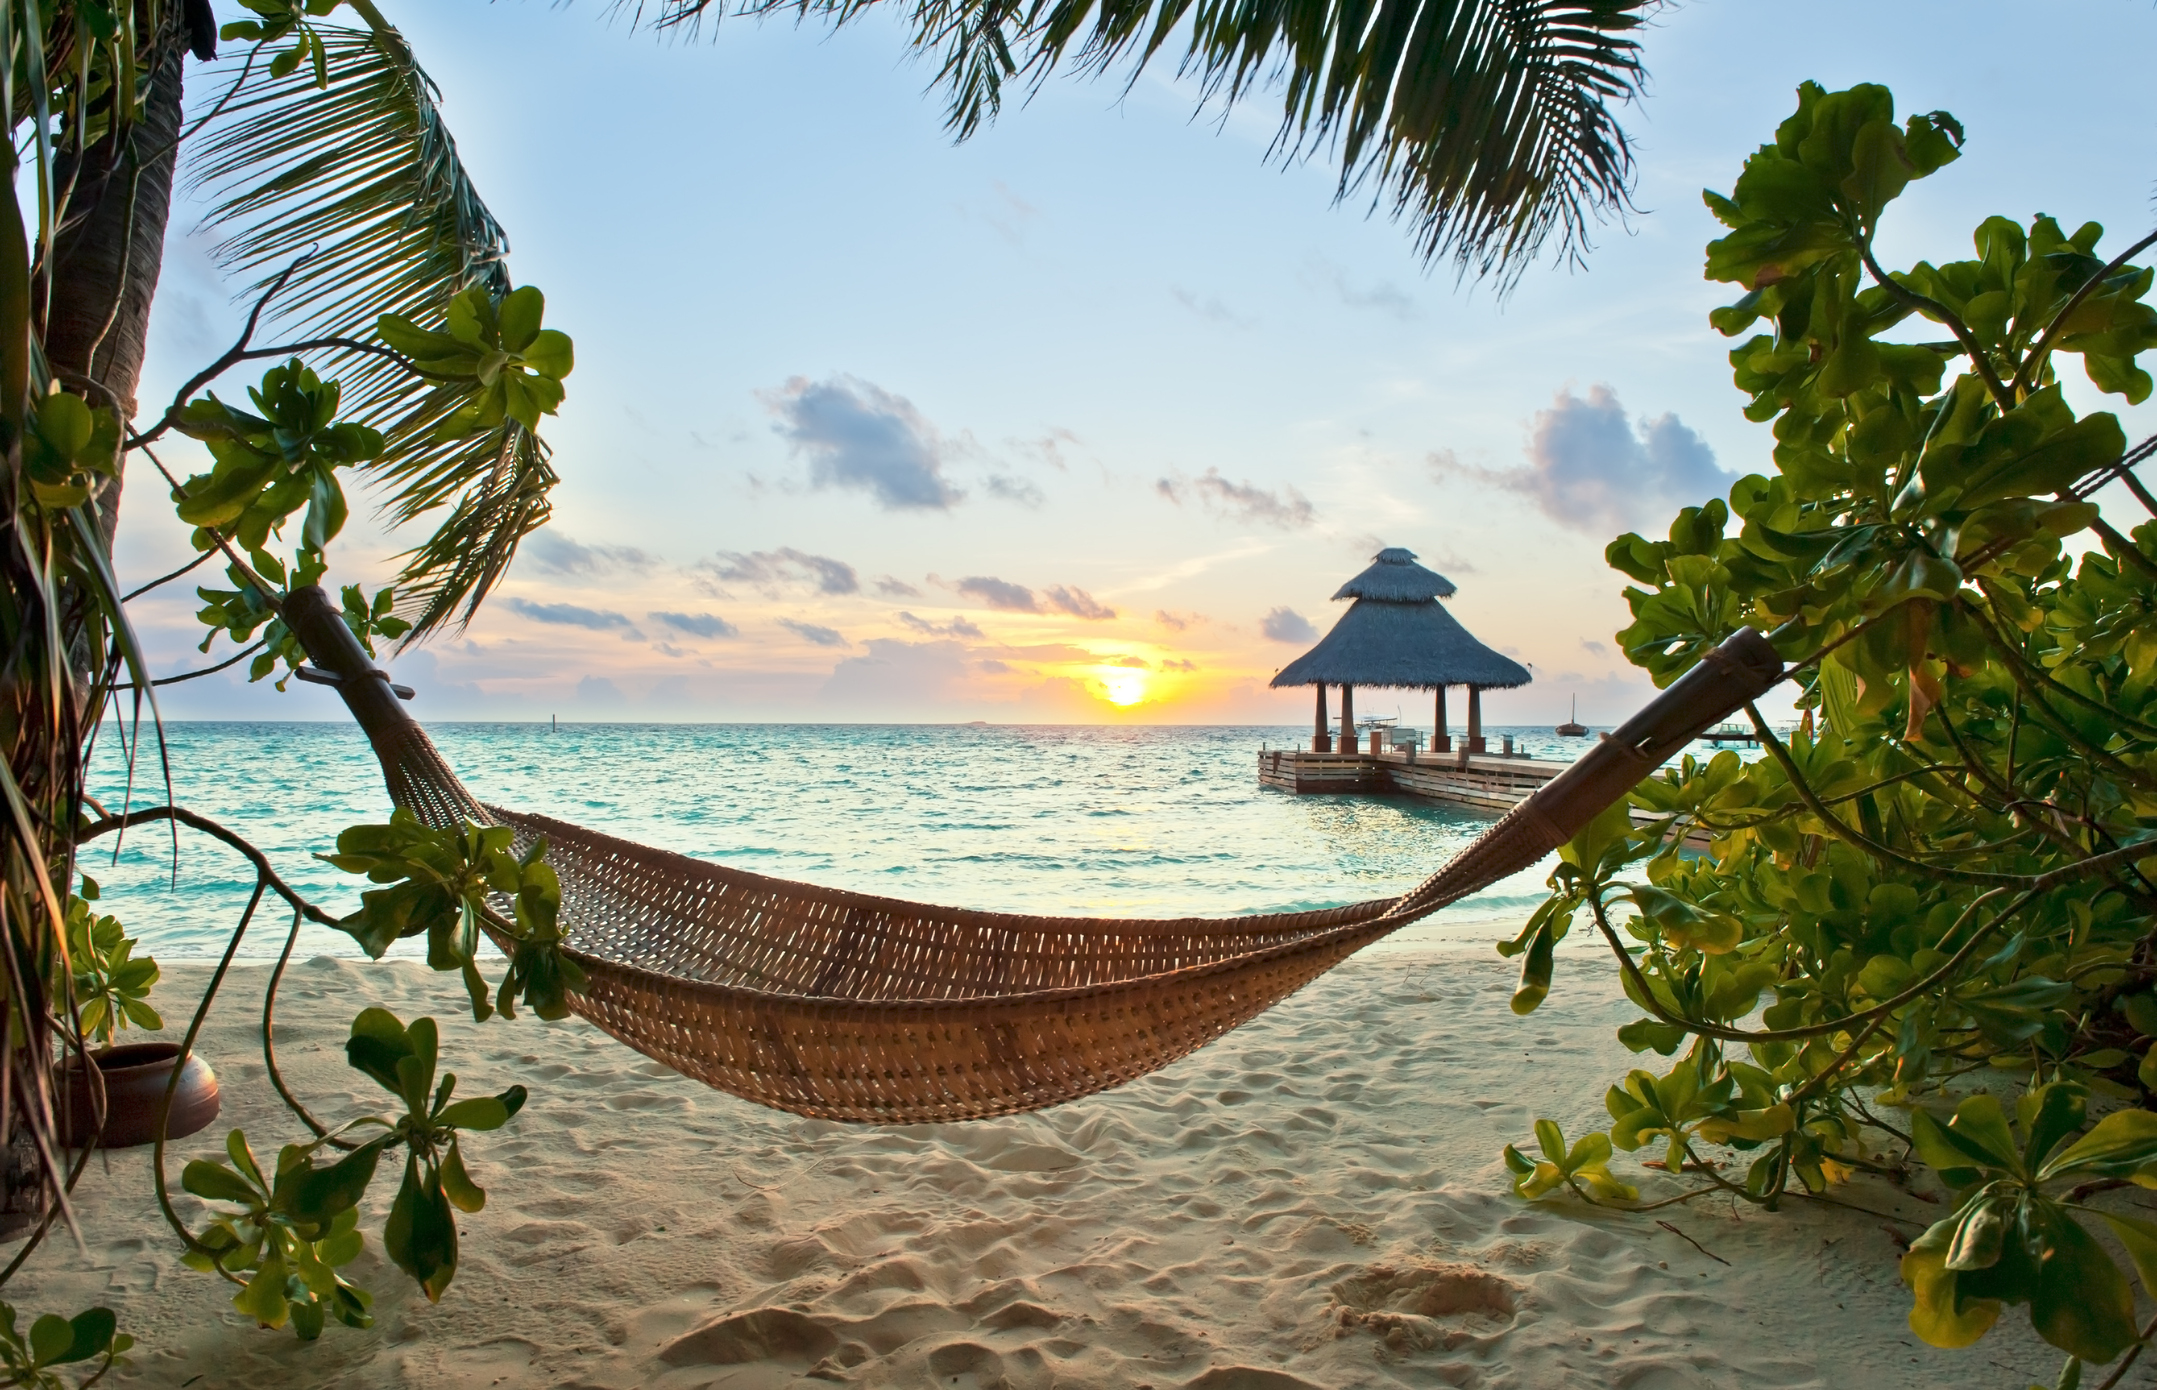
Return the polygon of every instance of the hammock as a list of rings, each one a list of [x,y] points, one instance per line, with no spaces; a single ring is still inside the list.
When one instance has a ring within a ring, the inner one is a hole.
[[[546,817],[481,805],[461,784],[318,587],[292,591],[283,615],[314,661],[309,678],[335,685],[379,758],[392,801],[438,827],[469,821],[510,825],[523,843],[542,836],[561,881],[564,948],[588,977],[571,1010],[639,1052],[741,1099],[820,1119],[881,1123],[952,1122],[1038,1110],[1118,1085],[1174,1062],[1269,1008],[1364,946],[1542,859],[1694,737],[1777,683],[1782,663],[1761,635],[1741,630],[1635,716],[1406,895],[1323,910],[1226,918],[1118,919],[1025,916],[919,904],[763,876],[647,847]]]

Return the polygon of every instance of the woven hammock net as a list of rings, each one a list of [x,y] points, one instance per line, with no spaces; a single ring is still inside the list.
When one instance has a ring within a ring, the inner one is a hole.
[[[1744,630],[1408,894],[1324,910],[1223,918],[1143,919],[1025,916],[908,902],[768,877],[645,846],[543,816],[480,804],[464,787],[317,588],[293,593],[286,617],[367,733],[394,802],[439,827],[470,821],[510,825],[523,845],[542,837],[561,881],[564,949],[586,971],[587,988],[570,999],[572,1010],[639,1052],[732,1095],[803,1115],[849,1122],[908,1123],[958,1121],[1039,1110],[1157,1071],[1269,1008],[1364,946],[1540,860],[1690,740],[1778,681],[1782,663],[1760,635]]]

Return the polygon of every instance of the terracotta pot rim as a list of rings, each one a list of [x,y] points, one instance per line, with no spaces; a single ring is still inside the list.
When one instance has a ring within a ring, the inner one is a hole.
[[[130,1073],[162,1072],[171,1070],[180,1053],[180,1045],[170,1042],[147,1042],[111,1046],[91,1052],[90,1059],[108,1080]],[[66,1069],[79,1075],[83,1069],[79,1058],[70,1058]],[[190,1064],[201,1059],[198,1053],[190,1053]]]

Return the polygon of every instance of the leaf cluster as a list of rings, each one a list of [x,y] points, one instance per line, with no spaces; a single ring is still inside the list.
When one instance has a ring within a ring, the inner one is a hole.
[[[435,440],[444,442],[495,431],[512,419],[529,431],[537,431],[541,415],[555,413],[565,396],[562,380],[574,369],[573,345],[566,333],[542,327],[545,299],[538,288],[526,285],[498,298],[482,286],[473,286],[449,300],[442,330],[427,329],[400,314],[381,314],[376,331],[382,341],[411,360],[418,373],[440,384],[441,399],[427,406]]]
[[[315,1161],[325,1141],[281,1148],[273,1175],[266,1178],[241,1129],[227,1133],[227,1162],[195,1159],[183,1168],[182,1187],[197,1197],[239,1208],[220,1212],[183,1259],[194,1269],[220,1272],[241,1285],[232,1304],[265,1328],[291,1325],[302,1341],[318,1338],[330,1318],[354,1328],[372,1327],[372,1295],[337,1273],[363,1250],[357,1205],[373,1176],[386,1139],[370,1142],[324,1166]]]
[[[350,512],[336,470],[376,458],[383,450],[383,434],[369,426],[337,420],[342,388],[335,381],[324,382],[296,357],[265,372],[260,385],[248,389],[260,415],[238,409],[211,395],[183,405],[171,416],[176,429],[206,444],[215,464],[211,473],[194,476],[172,493],[179,519],[197,528],[193,540],[197,551],[213,549],[219,537],[233,540],[249,551],[260,550],[294,512],[307,508],[299,539],[301,554],[319,556],[344,525]]]
[[[82,1037],[109,1045],[117,1032],[130,1024],[153,1032],[164,1027],[162,1018],[146,999],[160,976],[160,967],[151,957],[133,955],[137,942],[114,916],[97,914],[89,905],[99,897],[99,885],[85,873],[79,895],[70,896],[66,912],[68,959]]]
[[[467,824],[456,830],[432,828],[401,807],[387,824],[350,826],[339,835],[337,854],[317,856],[336,867],[388,886],[362,892],[362,908],[340,924],[375,958],[397,940],[426,935],[430,967],[462,974],[477,1019],[486,1019],[495,1009],[512,1018],[519,999],[545,1020],[568,1016],[567,994],[584,987],[583,969],[563,951],[558,922],[561,900],[560,880],[545,859],[545,840],[533,840],[520,851],[510,827]],[[483,924],[508,941],[509,964],[492,999],[476,960]]]
[[[91,406],[80,397],[56,391],[39,398],[23,435],[22,468],[32,498],[40,507],[60,512],[86,503],[101,483],[118,477],[120,421],[112,408]]]
[[[242,7],[261,18],[228,22],[219,31],[220,38],[228,41],[241,40],[265,46],[292,37],[294,45],[274,55],[266,69],[272,78],[286,78],[297,72],[303,63],[309,65],[317,89],[328,86],[328,55],[320,33],[306,21],[332,14],[344,0],[238,0]]]
[[[210,630],[197,649],[207,653],[220,633],[236,644],[248,642],[259,629],[264,650],[250,662],[249,681],[260,681],[277,671],[281,662],[286,673],[276,684],[281,692],[309,654],[281,617],[281,603],[289,589],[319,582],[325,567],[318,555],[301,554],[289,576],[282,562],[267,551],[255,551],[250,568],[227,566],[233,589],[197,588],[197,594],[204,604],[196,616]],[[371,656],[376,638],[394,639],[409,631],[411,624],[395,613],[396,592],[390,586],[379,589],[370,601],[359,584],[342,586],[339,615]]]
[[[2117,1110],[2074,1140],[2086,1121],[2087,1087],[2059,1081],[2033,1089],[2018,1100],[2012,1120],[1995,1096],[1980,1093],[1961,1102],[1944,1126],[1923,1110],[1912,1116],[1917,1153],[1961,1193],[1958,1208],[1915,1240],[1902,1260],[1902,1277],[1915,1296],[1910,1325],[1933,1346],[1958,1347],[1974,1343],[1997,1321],[2003,1305],[2028,1305],[2033,1325],[2051,1343],[2088,1362],[2108,1363],[2138,1339],[2134,1293],[2127,1277],[2075,1214],[2091,1215],[2108,1226],[2127,1253],[2146,1290],[2157,1296],[2157,1226],[2138,1217],[2091,1208],[2059,1187],[2109,1178],[2157,1188],[2157,1115],[2147,1110]]]
[[[434,1020],[421,1017],[408,1027],[386,1010],[371,1007],[354,1018],[346,1049],[348,1062],[402,1102],[405,1111],[396,1119],[365,1115],[345,1128],[374,1127],[382,1132],[324,1166],[315,1161],[331,1137],[282,1149],[274,1177],[266,1180],[241,1131],[230,1131],[226,1145],[229,1161],[196,1160],[183,1169],[183,1187],[197,1196],[238,1207],[219,1214],[187,1258],[194,1268],[218,1270],[241,1285],[233,1305],[267,1328],[291,1323],[303,1341],[318,1337],[330,1317],[356,1328],[370,1327],[372,1296],[335,1272],[363,1249],[357,1210],[386,1151],[403,1150],[404,1173],[382,1234],[385,1253],[435,1302],[454,1278],[459,1256],[454,1211],[479,1212],[487,1199],[464,1164],[461,1134],[499,1130],[527,1100],[526,1088],[514,1085],[498,1095],[455,1100],[456,1074],[443,1072],[437,1084],[438,1034]]]
[[[117,1320],[112,1310],[98,1306],[70,1318],[48,1313],[34,1320],[26,1333],[18,1327],[16,1308],[0,1301],[0,1364],[8,1373],[7,1385],[36,1390],[67,1390],[67,1383],[50,1368],[103,1358],[100,1367],[79,1384],[85,1388],[100,1379],[116,1365],[125,1365],[124,1355],[135,1343],[133,1336],[116,1332]]]

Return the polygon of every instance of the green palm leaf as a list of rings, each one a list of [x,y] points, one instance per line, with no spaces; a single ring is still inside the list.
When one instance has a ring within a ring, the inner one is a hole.
[[[1636,96],[1643,75],[1634,34],[1654,0],[912,0],[912,45],[938,58],[937,82],[950,96],[948,127],[961,140],[999,113],[1008,80],[1034,89],[1061,65],[1093,77],[1123,65],[1130,80],[1179,43],[1178,73],[1197,78],[1205,98],[1227,107],[1271,86],[1282,95],[1283,114],[1273,153],[1284,160],[1327,154],[1338,159],[1340,199],[1368,187],[1374,203],[1406,223],[1426,260],[1450,259],[1465,273],[1509,280],[1553,243],[1560,259],[1579,260],[1597,221],[1626,213],[1634,162],[1612,109]],[[848,22],[879,0],[744,0],[744,11]],[[716,0],[654,0],[652,23],[683,28],[720,11]],[[624,6],[641,20],[645,5]]]
[[[507,236],[478,193],[437,106],[437,90],[398,31],[385,25],[360,30],[318,26],[327,57],[328,85],[319,88],[308,64],[281,78],[231,60],[239,90],[228,89],[193,157],[192,179],[217,199],[204,224],[224,234],[214,251],[227,270],[254,275],[259,292],[289,265],[295,246],[315,248],[292,275],[272,312],[303,336],[367,338],[383,312],[432,323],[452,294],[476,283],[506,293]],[[506,570],[521,539],[545,521],[554,477],[545,445],[514,422],[480,439],[436,440],[434,427],[455,401],[378,357],[333,352],[351,417],[387,423],[385,453],[367,469],[384,488],[383,506],[394,525],[446,506],[450,515],[429,539],[405,554],[399,606],[416,624],[408,641],[469,618]]]

